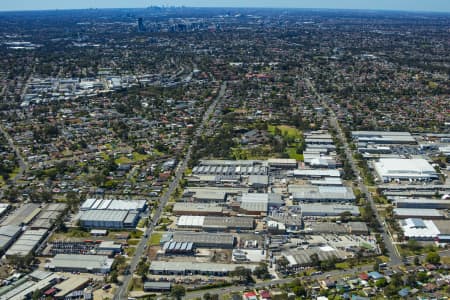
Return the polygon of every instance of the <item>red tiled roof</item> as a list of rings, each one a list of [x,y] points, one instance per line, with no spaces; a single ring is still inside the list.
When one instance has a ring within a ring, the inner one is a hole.
[[[369,275],[366,273],[361,273],[359,276],[360,279],[364,280],[368,280],[369,279]]]

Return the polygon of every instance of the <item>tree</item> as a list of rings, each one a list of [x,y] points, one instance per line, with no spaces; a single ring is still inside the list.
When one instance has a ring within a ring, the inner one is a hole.
[[[421,265],[420,264],[420,260],[418,256],[417,255],[414,259],[414,264],[417,266]]]
[[[149,264],[143,259],[141,259],[138,264],[136,268],[136,273],[144,280],[146,279],[147,271],[148,273]]]
[[[184,286],[182,285],[174,285],[172,288],[171,292],[171,296],[177,299],[177,300],[181,300],[184,295],[185,297],[186,291],[186,290]]]
[[[239,281],[244,281],[246,282],[251,281],[251,275],[252,273],[250,269],[245,268],[241,266],[237,267],[229,274],[234,277],[239,277]]]
[[[380,258],[379,260],[378,256],[376,259],[375,257],[375,261],[373,267],[373,271],[374,271],[378,272],[380,269],[380,265],[382,262]]]
[[[118,272],[116,270],[112,270],[114,271],[111,271],[110,275],[109,280],[111,283],[117,283],[118,281]]]
[[[254,275],[259,279],[269,279],[271,278],[270,273],[269,273],[267,264],[263,262],[262,262],[254,269],[253,274]]]
[[[276,262],[280,269],[285,270],[286,270],[286,269],[289,264],[289,262],[285,256],[281,256],[280,258],[277,258]]]
[[[79,196],[76,192],[72,191],[68,191],[66,194],[66,202],[72,212],[76,212],[80,203],[81,198]]]
[[[207,292],[207,293],[204,294],[203,297],[204,300],[211,300],[211,294]]]
[[[17,255],[12,255],[8,257],[8,262],[12,265],[18,270],[26,270],[30,268],[34,260],[34,258],[32,254],[29,254],[25,256]]]
[[[341,222],[344,222],[345,223],[351,220],[352,215],[351,212],[347,211],[342,212],[340,215],[339,214]]]
[[[420,244],[415,240],[410,240],[412,239],[408,240],[407,245],[407,246],[411,251],[416,252],[420,250],[421,248]]]
[[[429,252],[426,256],[425,260],[429,263],[432,264],[439,264],[441,259],[439,254],[436,252]]]
[[[313,253],[314,254],[310,255],[311,263],[313,266],[319,267],[320,266],[320,262],[319,257],[317,253]]]
[[[293,286],[292,291],[296,296],[301,297],[305,297],[307,295],[305,287],[301,285],[298,285],[294,287]]]
[[[41,291],[38,289],[34,291],[32,295],[32,300],[39,300],[42,295]]]
[[[418,273],[417,274],[417,280],[423,283],[428,281],[428,276],[426,272],[420,272]]]
[[[375,286],[378,288],[385,287],[387,284],[387,280],[384,278],[380,278],[382,279],[378,279],[375,283]]]

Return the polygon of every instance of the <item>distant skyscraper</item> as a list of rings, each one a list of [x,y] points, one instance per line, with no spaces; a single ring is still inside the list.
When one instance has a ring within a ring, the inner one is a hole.
[[[143,18],[138,18],[138,30],[139,32],[143,32],[145,31],[145,27],[143,22]]]

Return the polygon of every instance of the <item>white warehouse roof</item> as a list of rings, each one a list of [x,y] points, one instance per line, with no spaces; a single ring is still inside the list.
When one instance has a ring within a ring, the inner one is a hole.
[[[85,201],[81,206],[81,210],[136,210],[141,211],[145,209],[146,204],[146,200],[122,200],[100,199],[96,199],[90,198]]]
[[[178,216],[177,225],[177,226],[194,227],[202,227],[204,223],[205,217],[206,216],[193,216],[183,215],[179,217]]]
[[[404,232],[405,237],[410,239],[429,240],[433,239],[439,235],[440,233],[439,229],[436,226],[433,221],[429,220],[425,220],[413,218],[411,218],[400,221],[401,226]]]
[[[378,174],[383,180],[398,179],[427,179],[438,178],[435,169],[424,159],[381,159],[374,164],[375,169]]]

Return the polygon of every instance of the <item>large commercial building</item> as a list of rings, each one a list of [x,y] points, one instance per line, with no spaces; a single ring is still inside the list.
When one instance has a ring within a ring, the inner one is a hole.
[[[136,211],[114,210],[88,210],[86,211],[81,211],[79,219],[80,226],[87,228],[97,228],[112,229],[135,228],[139,220],[139,213]]]
[[[89,255],[67,254],[57,254],[48,265],[49,270],[68,272],[72,272],[77,271],[77,272],[100,273],[108,273],[111,269],[112,264],[114,260],[106,256],[96,255]]]
[[[369,232],[367,225],[363,222],[351,222],[340,224],[332,222],[313,222],[310,227],[305,228],[305,233],[314,234],[348,234],[363,235],[367,235]]]
[[[189,216],[183,215],[178,218],[177,222],[177,226],[181,228],[200,228],[207,231],[213,231],[236,230],[250,230],[254,229],[255,224],[253,218],[247,217],[225,217],[203,216]]]
[[[232,249],[235,243],[235,239],[232,234],[224,233],[207,233],[201,232],[179,231],[174,231],[170,240],[170,241],[175,242],[192,242],[194,247],[199,248],[211,248]]]
[[[301,213],[303,217],[313,216],[324,217],[333,217],[340,216],[344,212],[348,212],[352,214],[350,215],[356,216],[360,216],[359,208],[355,205],[341,205],[335,204],[313,203],[303,203],[299,205],[300,207]]]
[[[51,229],[56,220],[58,219],[67,208],[67,204],[63,203],[51,203],[43,207],[39,214],[35,219],[30,226],[30,228],[35,229],[47,229],[47,230]]]
[[[327,133],[314,133],[306,136],[305,141],[306,144],[309,145],[330,145],[334,144],[334,142],[331,135]]]
[[[299,170],[294,170],[291,174],[287,174],[299,178],[313,179],[315,178],[336,177],[340,177],[340,173],[339,170],[331,169],[297,169]]]
[[[254,215],[266,214],[270,208],[281,207],[284,203],[280,194],[270,193],[246,193],[239,197],[237,199],[240,204],[240,211],[245,214]]]
[[[192,173],[195,175],[199,174],[222,175],[268,175],[268,165],[267,161],[249,160],[201,160],[199,164],[193,168]]]
[[[198,203],[180,202],[176,202],[173,207],[173,213],[176,215],[180,215],[203,216],[221,216],[225,214],[224,207],[214,203]]]
[[[196,275],[219,276],[226,276],[235,269],[240,266],[251,269],[254,269],[254,266],[250,265],[227,264],[213,263],[184,262],[173,262],[157,261],[153,261],[150,266],[149,270],[151,274],[158,275]]]
[[[410,219],[400,220],[400,224],[404,233],[404,235],[407,239],[422,240],[433,240],[437,238],[440,233],[439,229],[436,226],[431,220],[425,220],[417,218],[408,218]]]
[[[313,254],[317,254],[320,262],[326,260],[333,258],[340,260],[347,258],[347,255],[345,251],[339,250],[334,249],[328,246],[322,247],[314,249],[290,250],[284,255],[288,262],[289,262],[288,267],[294,269],[298,267],[307,266],[312,265],[312,260],[311,258]]]
[[[425,198],[395,198],[394,202],[395,202],[397,208],[405,208],[426,209],[450,209],[450,200],[431,199]]]
[[[359,144],[363,143],[372,144],[416,144],[416,141],[412,135],[408,132],[394,132],[372,131],[353,131],[352,136]]]
[[[145,210],[147,206],[146,200],[121,200],[113,199],[115,200],[109,199],[95,199],[92,198],[88,199],[81,205],[80,209],[81,211],[92,210],[110,210],[133,211],[137,211],[141,212]]]
[[[11,225],[8,225],[0,227],[0,254],[2,254],[8,249],[21,233],[21,227],[19,226]]]
[[[29,229],[24,232],[20,237],[6,252],[6,257],[8,257],[16,255],[21,256],[25,256],[31,253],[36,250],[39,245],[44,239],[48,232],[46,229],[33,230]]]
[[[435,169],[424,159],[381,159],[373,164],[376,172],[379,177],[383,182],[387,182],[395,180],[413,180],[428,181],[440,178],[439,177]]]
[[[297,161],[294,159],[286,159],[272,158],[267,160],[268,164],[271,169],[293,169],[297,167]]]
[[[27,225],[36,218],[36,216],[40,213],[41,209],[38,204],[32,203],[28,203],[21,206],[15,210],[8,216],[3,221],[1,225],[14,225],[18,226],[23,225]]]
[[[440,211],[436,209],[427,209],[405,208],[395,208],[394,210],[394,214],[396,218],[404,219],[411,218],[435,219],[443,219],[445,218],[444,214]]]
[[[289,186],[289,191],[292,195],[294,203],[307,202],[338,202],[345,203],[354,202],[356,198],[351,187],[339,186],[300,186]]]

